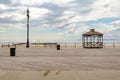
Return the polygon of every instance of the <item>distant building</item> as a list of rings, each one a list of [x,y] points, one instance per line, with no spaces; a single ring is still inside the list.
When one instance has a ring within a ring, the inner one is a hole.
[[[82,35],[83,48],[103,48],[103,34],[96,31],[94,30],[96,29],[90,29],[90,31],[83,34]]]

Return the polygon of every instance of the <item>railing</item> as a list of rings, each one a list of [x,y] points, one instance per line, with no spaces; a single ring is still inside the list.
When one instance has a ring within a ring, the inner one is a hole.
[[[83,47],[82,42],[78,41],[74,42],[76,41],[72,42],[55,42],[55,44],[54,44],[50,42],[45,43],[47,44],[43,43],[30,43],[31,48],[32,47],[39,48],[50,48],[55,47],[57,43],[58,43],[62,46],[60,47],[67,48],[79,48]],[[1,42],[0,45],[1,48],[5,48],[8,47],[8,48],[12,46],[19,47],[26,47],[26,43],[19,43],[5,42]],[[116,47],[120,47],[120,41],[105,41],[107,42],[103,42],[103,47],[114,47],[112,48]]]

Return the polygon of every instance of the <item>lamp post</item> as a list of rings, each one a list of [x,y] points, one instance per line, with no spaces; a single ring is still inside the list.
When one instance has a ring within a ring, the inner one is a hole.
[[[30,19],[29,12],[30,14],[29,9],[28,7],[27,10],[27,16],[26,14],[27,18],[27,41],[26,48],[27,48],[31,47],[29,45],[29,17]]]

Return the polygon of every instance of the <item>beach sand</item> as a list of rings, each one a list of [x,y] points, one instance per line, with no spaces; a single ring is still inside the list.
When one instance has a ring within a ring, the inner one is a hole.
[[[16,56],[14,57],[10,57],[10,52],[9,48],[0,48],[0,80],[120,80],[120,49],[118,48],[110,48],[92,49],[74,48],[63,48],[60,50],[56,50],[56,48],[17,48],[16,51]]]
[[[120,71],[61,71],[54,70],[50,71],[3,71],[1,72],[0,70],[0,80],[120,80]]]

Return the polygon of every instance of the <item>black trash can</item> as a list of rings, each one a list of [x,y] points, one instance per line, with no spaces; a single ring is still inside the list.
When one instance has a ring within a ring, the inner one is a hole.
[[[57,50],[60,50],[60,45],[57,45]]]
[[[16,48],[10,48],[10,56],[15,56],[15,52]]]

